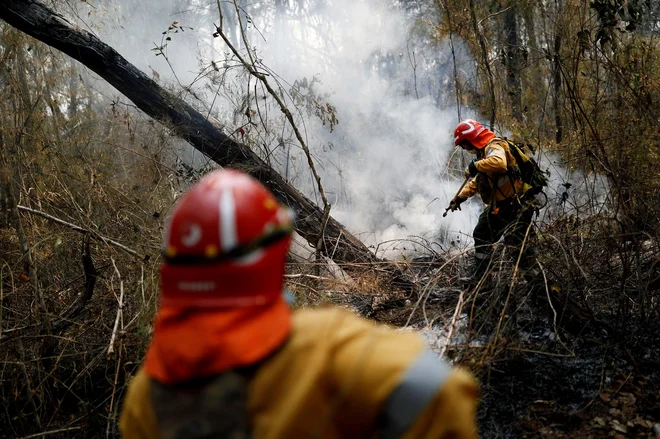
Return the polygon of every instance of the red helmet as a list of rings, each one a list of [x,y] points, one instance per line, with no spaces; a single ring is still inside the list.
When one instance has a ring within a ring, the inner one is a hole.
[[[191,188],[177,203],[166,227],[163,252],[164,262],[161,268],[162,305],[187,308],[212,307],[226,307],[262,305],[281,298],[286,257],[290,242],[292,229],[292,216],[289,210],[281,206],[267,189],[247,174],[234,170],[218,170],[209,174]]]
[[[467,119],[460,122],[456,127],[454,133],[454,142],[455,146],[459,146],[462,143],[467,142],[474,146],[475,148],[480,149],[484,148],[495,136],[494,133],[486,128],[480,123],[474,120]]]

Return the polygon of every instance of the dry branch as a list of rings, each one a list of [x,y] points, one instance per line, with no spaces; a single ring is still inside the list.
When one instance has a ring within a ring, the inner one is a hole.
[[[115,340],[117,339],[117,332],[118,334],[120,320],[124,319],[123,318],[124,296],[124,287],[122,278],[120,273],[115,263],[114,259],[111,258],[112,264],[117,275],[119,279],[120,290],[120,294],[118,298],[118,305],[117,312],[115,320],[111,337],[107,351],[108,356],[112,355],[114,351]],[[123,322],[122,324],[122,332],[123,330]]]
[[[222,29],[222,23],[216,28],[217,32],[222,38],[225,43],[239,60],[250,74],[259,80],[265,87],[270,95],[275,100],[291,126],[300,145],[304,152],[308,162],[309,167],[316,182],[323,204],[323,213],[320,231],[315,245],[316,251],[316,259],[320,261],[323,239],[331,208],[312,157],[312,155],[296,124],[290,111],[284,101],[272,87],[263,73],[259,72],[256,66],[255,59],[251,51],[249,43],[241,20],[238,21],[245,48],[250,59],[250,63],[245,59],[231,42]],[[218,2],[219,17],[221,21],[223,19],[220,2]],[[240,14],[238,6],[234,0],[234,6],[237,14],[240,18]]]
[[[9,164],[4,152],[4,141],[3,134],[0,130],[0,164],[2,167],[0,170],[0,179],[4,185],[7,196],[9,209],[13,218],[21,249],[27,265],[27,275],[33,289],[34,298],[38,306],[39,314],[39,318],[50,333],[51,328],[51,323],[48,316],[48,309],[39,285],[37,274],[37,268],[32,250],[27,239],[17,207],[18,205],[14,194],[12,181],[9,172]]]
[[[82,429],[82,427],[66,427],[68,428],[63,428],[52,430],[42,432],[33,434],[19,438],[20,439],[31,439],[43,437],[47,437],[53,435],[68,432],[74,431]]]
[[[100,273],[95,267],[91,256],[89,235],[83,240],[82,249],[82,262],[85,280],[83,291],[78,296],[73,304],[62,314],[58,320],[53,323],[53,329],[57,332],[61,332],[68,327],[72,323],[72,319],[78,315],[85,307],[92,297],[96,282]]]
[[[322,231],[324,213],[310,200],[291,185],[247,146],[237,142],[224,133],[220,123],[201,114],[182,99],[164,89],[130,63],[112,48],[87,31],[76,27],[63,17],[37,0],[3,0],[0,4],[0,19],[33,37],[67,54],[98,74],[123,94],[148,115],[165,124],[175,133],[219,165],[238,167],[253,175],[271,190],[279,200],[296,211],[298,219],[296,225],[298,233],[316,248],[317,240]],[[325,255],[331,255],[336,262],[374,262],[378,260],[368,248],[333,218],[329,217],[320,248]]]
[[[20,364],[20,368],[24,379],[25,379],[25,390],[27,398],[31,405],[34,411],[35,422],[38,428],[41,428],[41,422],[38,409],[38,406],[35,400],[36,393],[34,392],[32,388],[30,376],[27,370],[26,363],[26,355],[22,340],[20,337],[17,340],[17,345],[19,353]]]
[[[445,355],[446,351],[450,344],[452,338],[455,331],[464,306],[464,297],[465,291],[461,291],[457,303],[452,319],[449,325],[449,329],[446,341],[439,354],[441,357]]]
[[[140,255],[134,250],[118,242],[100,235],[90,230],[74,224],[65,221],[41,211],[37,210],[21,205],[17,205],[18,210],[19,210],[34,214],[42,217],[58,224],[63,225],[75,231],[83,233],[87,233],[106,243],[117,247],[133,256],[140,257]]]

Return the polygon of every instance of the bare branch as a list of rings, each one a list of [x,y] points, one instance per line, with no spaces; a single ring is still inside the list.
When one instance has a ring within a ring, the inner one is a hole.
[[[56,223],[67,227],[75,231],[92,235],[103,242],[116,247],[136,257],[141,257],[141,255],[136,251],[114,240],[105,237],[93,231],[60,219],[44,212],[20,205],[17,205],[18,210],[20,210],[37,215]]]
[[[108,357],[114,353],[114,346],[118,331],[119,325],[120,320],[122,320],[123,313],[124,299],[124,287],[122,278],[114,260],[111,257],[112,264],[117,275],[119,279],[120,291],[120,295],[118,299],[118,305],[117,312],[110,341],[107,352]]]
[[[56,429],[33,434],[19,438],[20,439],[32,439],[40,437],[46,437],[52,435],[78,430],[82,429],[82,427],[68,427],[66,428]]]
[[[249,62],[243,57],[230,41],[220,26],[216,26],[216,30],[226,44],[243,65],[249,73],[263,83],[269,93],[275,100],[291,126],[306,156],[311,171],[315,179],[324,207],[320,230],[315,247],[317,260],[320,260],[323,238],[329,217],[331,206],[328,201],[319,175],[317,171],[310,151],[297,126],[289,109],[282,99],[271,86],[266,77],[266,75],[258,71],[255,64],[255,59],[249,47],[249,42],[245,33],[241,20],[238,19],[242,38],[248,55],[250,59]],[[234,0],[234,4],[237,15],[241,14]],[[218,4],[220,16],[220,20],[222,20],[222,13]]]

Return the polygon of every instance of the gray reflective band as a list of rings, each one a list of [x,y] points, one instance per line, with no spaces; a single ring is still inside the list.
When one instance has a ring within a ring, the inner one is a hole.
[[[386,439],[399,438],[423,411],[444,384],[451,371],[451,367],[438,358],[436,354],[425,350],[420,355],[404,374],[403,378],[398,387],[392,392],[387,400],[383,409],[384,424],[381,431],[381,436]]]

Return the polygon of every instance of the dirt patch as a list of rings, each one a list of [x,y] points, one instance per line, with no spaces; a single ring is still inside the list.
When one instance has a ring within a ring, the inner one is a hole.
[[[527,342],[523,352],[522,348],[513,355],[483,365],[479,373],[483,397],[479,411],[480,430],[484,438],[544,437],[563,438],[640,437],[651,437],[652,425],[660,419],[660,358],[653,339],[657,340],[660,329],[656,327],[648,333],[657,335],[630,346],[608,343],[608,334],[586,334],[567,345],[572,351],[571,356],[560,352],[565,348],[557,342]],[[538,353],[531,352],[535,347]]]

